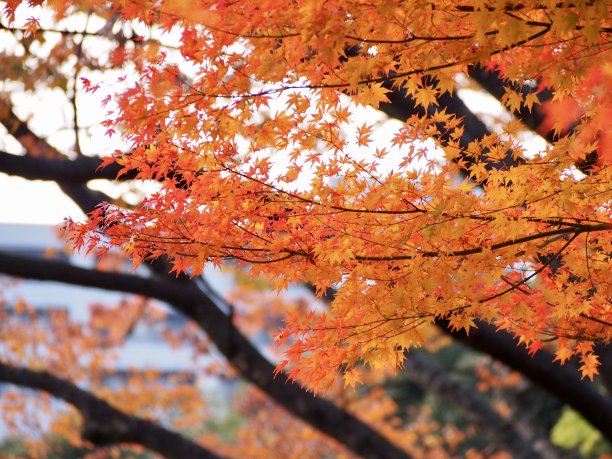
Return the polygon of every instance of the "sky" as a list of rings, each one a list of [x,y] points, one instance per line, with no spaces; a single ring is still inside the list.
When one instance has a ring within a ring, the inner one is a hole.
[[[39,181],[33,182],[0,173],[0,223],[60,224],[66,218],[81,219],[85,216],[74,203],[64,195],[55,183]],[[70,151],[74,140],[71,132],[65,128],[71,125],[72,110],[65,102],[65,95],[62,90],[40,92],[28,95],[22,93],[18,87],[9,87],[6,82],[0,81],[0,90],[9,92],[17,114],[22,119],[27,119],[31,130],[48,139],[50,143],[61,151]],[[81,90],[78,97],[79,125],[88,127],[81,137],[82,150],[87,153],[105,154],[118,148],[118,138],[114,141],[104,137],[106,129],[100,125],[102,111],[100,104],[103,95],[82,94]],[[23,24],[31,15],[40,18],[43,28],[54,24],[51,15],[39,7],[28,8],[20,7],[17,11],[15,25]],[[22,147],[10,137],[4,127],[0,124],[0,150],[16,154],[23,153]],[[69,30],[80,30],[86,23],[89,30],[96,30],[105,25],[103,21],[98,23],[82,15],[71,19],[69,24],[65,24]],[[0,32],[0,51],[13,52],[15,44],[11,34],[7,32]],[[46,45],[33,50],[40,54],[54,46],[58,39],[58,34],[46,33]],[[88,42],[94,45],[96,54],[108,52],[109,45],[104,41],[90,37]]]

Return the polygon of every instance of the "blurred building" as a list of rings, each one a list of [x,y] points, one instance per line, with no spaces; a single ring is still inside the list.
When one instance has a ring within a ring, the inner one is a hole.
[[[22,279],[2,291],[8,312],[12,311],[12,305],[22,301],[34,307],[41,318],[48,314],[48,308],[65,308],[73,320],[83,322],[89,318],[91,304],[116,305],[129,298],[130,294],[53,282]],[[132,368],[153,368],[168,372],[185,372],[193,367],[192,353],[187,349],[172,349],[161,336],[162,327],[177,331],[186,325],[188,320],[160,302],[155,302],[156,306],[166,310],[166,317],[154,325],[139,321],[131,333],[117,363],[117,370]],[[55,227],[46,225],[0,224],[0,251],[35,258],[43,258],[48,257],[82,267],[93,267],[94,263],[93,259],[64,251],[65,244],[57,237]]]

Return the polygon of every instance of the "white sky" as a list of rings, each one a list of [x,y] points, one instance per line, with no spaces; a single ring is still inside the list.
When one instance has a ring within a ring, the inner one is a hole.
[[[47,182],[32,182],[16,177],[10,177],[4,174],[0,174],[0,219],[0,223],[58,224],[66,218],[81,219],[83,215],[79,208],[68,198],[64,195],[55,183]]]

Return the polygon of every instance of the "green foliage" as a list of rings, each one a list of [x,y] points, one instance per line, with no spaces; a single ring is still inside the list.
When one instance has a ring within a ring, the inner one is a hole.
[[[612,453],[612,446],[604,440],[600,432],[594,428],[576,412],[569,408],[565,408],[561,416],[551,432],[551,439],[554,444],[565,449],[578,448],[582,456],[589,458],[593,458],[605,453]]]
[[[70,444],[65,438],[54,436],[47,437],[46,457],[56,459],[80,459],[84,457],[88,454],[94,452],[97,448],[79,447]],[[33,457],[29,451],[26,444],[21,438],[12,436],[5,439],[0,443],[0,458],[5,459],[10,459],[15,458],[24,459]],[[154,456],[147,452],[137,452],[133,451],[128,448],[116,448],[117,454],[111,456],[117,459],[150,459]]]
[[[25,457],[27,454],[27,450],[26,446],[23,441],[19,438],[15,437],[8,437],[0,443],[0,456],[9,458],[12,457]]]

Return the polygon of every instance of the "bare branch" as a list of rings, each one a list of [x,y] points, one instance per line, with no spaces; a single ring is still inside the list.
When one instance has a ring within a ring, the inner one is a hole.
[[[612,440],[612,400],[599,392],[594,384],[586,380],[581,380],[577,369],[567,365],[563,366],[553,363],[554,355],[542,350],[531,356],[525,348],[520,348],[514,338],[506,332],[496,330],[492,326],[479,322],[476,329],[471,329],[469,335],[463,330],[452,331],[450,324],[447,320],[438,319],[436,323],[441,329],[459,341],[474,349],[487,354],[522,374],[536,384],[569,405],[610,440]]]
[[[103,161],[99,158],[95,157],[79,156],[76,160],[58,159],[53,159],[28,155],[15,155],[0,151],[0,171],[9,175],[15,175],[30,180],[40,180],[55,181],[59,183],[71,182],[82,183],[96,179],[115,180],[120,168],[119,164],[113,163],[106,167],[98,169]],[[135,174],[123,174],[118,180],[133,179]]]
[[[86,440],[98,445],[118,443],[136,443],[170,458],[217,459],[221,457],[178,434],[168,430],[150,421],[134,416],[129,415],[113,407],[105,401],[69,382],[44,371],[34,371],[26,368],[13,366],[0,361],[0,381],[32,389],[44,391],[74,406],[82,415],[84,423],[81,436]]]
[[[13,110],[12,104],[8,100],[0,98],[0,123],[4,125],[12,136],[24,147],[28,155],[43,158],[54,158],[58,160],[67,157],[51,145],[44,139],[33,132],[26,123],[17,117]],[[76,184],[73,182],[57,182],[61,189],[65,193],[86,213],[90,212],[95,209],[98,204],[105,201],[111,201],[112,199],[102,192],[91,190],[82,184]]]

